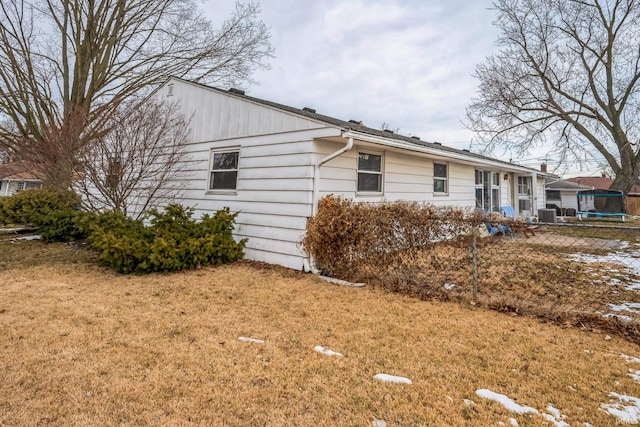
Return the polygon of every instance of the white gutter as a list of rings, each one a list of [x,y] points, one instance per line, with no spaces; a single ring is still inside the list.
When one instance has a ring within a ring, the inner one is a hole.
[[[437,156],[469,162],[478,164],[482,164],[496,167],[506,171],[531,174],[532,169],[515,165],[510,165],[503,162],[495,162],[484,159],[480,159],[472,155],[467,155],[435,148],[428,147],[412,143],[400,141],[352,131],[347,131],[341,136],[354,138],[363,141],[422,153]]]
[[[350,150],[353,146],[353,137],[349,136],[346,145],[337,151],[323,158],[314,164],[313,182],[312,205],[311,217],[317,215],[319,196],[320,174],[321,166],[331,160]],[[303,267],[305,271],[310,271],[315,274],[321,274],[315,263],[315,260],[311,257],[303,259]],[[343,137],[345,136],[343,132]]]
[[[346,145],[339,150],[329,155],[317,162],[314,166],[313,184],[312,207],[312,216],[316,215],[318,207],[319,196],[320,174],[320,169],[322,165],[346,152],[350,150],[353,146],[353,136],[347,136],[348,140]],[[343,138],[345,135],[343,132]]]

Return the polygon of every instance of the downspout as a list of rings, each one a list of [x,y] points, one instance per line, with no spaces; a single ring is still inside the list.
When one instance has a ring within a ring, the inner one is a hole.
[[[348,137],[346,145],[337,151],[323,158],[314,164],[313,182],[312,205],[312,209],[311,216],[313,217],[317,214],[319,198],[320,172],[322,165],[339,156],[347,152],[353,148],[353,137]],[[315,264],[315,260],[311,257],[309,257],[309,266],[304,266],[306,271],[310,271],[316,274],[320,273]]]
[[[312,208],[312,216],[315,216],[317,212],[319,199],[320,171],[321,166],[331,160],[350,150],[353,146],[353,137],[349,137],[347,140],[347,144],[339,150],[333,153],[318,161],[314,166],[313,185]]]

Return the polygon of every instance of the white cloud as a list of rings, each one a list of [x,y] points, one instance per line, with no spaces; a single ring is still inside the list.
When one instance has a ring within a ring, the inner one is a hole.
[[[272,69],[254,75],[261,85],[249,88],[249,93],[255,96],[298,107],[310,106],[322,113],[340,118],[361,120],[371,127],[379,127],[383,120],[408,133],[462,148],[468,148],[471,134],[460,122],[478,83],[471,75],[477,64],[493,51],[496,33],[491,24],[490,0],[469,2],[464,0],[439,1],[399,0],[392,1],[330,0],[310,2],[291,0],[269,0],[262,2],[263,11],[262,18],[271,28],[277,58],[272,61]]]

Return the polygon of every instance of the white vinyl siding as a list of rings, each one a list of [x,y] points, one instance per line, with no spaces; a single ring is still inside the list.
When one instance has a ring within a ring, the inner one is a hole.
[[[299,244],[305,232],[307,219],[311,214],[311,197],[313,185],[313,155],[314,139],[340,136],[340,131],[323,124],[251,102],[205,87],[173,79],[173,95],[170,100],[178,102],[186,117],[191,117],[191,142],[188,146],[189,158],[182,167],[186,174],[180,203],[194,207],[197,215],[211,214],[224,207],[238,213],[234,235],[236,239],[248,238],[245,250],[245,258],[273,263],[296,269],[302,269],[305,255]],[[236,190],[211,190],[212,153],[233,151],[229,149],[238,149]],[[158,95],[164,99],[168,90],[165,86]]]
[[[353,198],[357,200],[370,202],[402,200],[434,203],[438,205],[455,205],[465,207],[474,207],[474,167],[451,162],[448,162],[448,195],[433,196],[433,159],[427,156],[412,155],[405,152],[389,150],[384,151],[384,180],[383,184],[384,194],[376,195],[362,195],[357,192],[357,165],[358,153],[367,149],[357,147],[325,164],[321,167],[320,197],[332,194],[346,198]],[[344,146],[343,144],[318,141],[319,152],[313,160],[320,159]]]

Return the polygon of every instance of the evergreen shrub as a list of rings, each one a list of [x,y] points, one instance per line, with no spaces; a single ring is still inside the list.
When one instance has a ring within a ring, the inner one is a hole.
[[[76,210],[80,205],[80,197],[72,191],[68,190],[38,189],[29,189],[17,193],[11,196],[0,198],[0,224],[5,225],[12,224],[21,225],[40,226],[47,216],[54,212]]]
[[[37,232],[45,242],[68,242],[86,238],[88,234],[86,228],[83,228],[82,223],[89,217],[93,218],[95,215],[85,212],[77,210],[64,209],[62,210],[54,211],[42,217],[38,222],[39,224]]]
[[[150,211],[149,218],[150,226],[145,226],[143,220],[133,220],[121,214],[113,213],[99,215],[96,221],[88,225],[89,233],[88,241],[91,247],[100,252],[99,261],[121,273],[133,273],[167,272],[209,265],[218,265],[235,261],[243,257],[246,239],[236,242],[232,235],[237,214],[232,214],[227,207],[217,212],[213,216],[205,215],[199,222],[192,219],[193,209],[176,204],[171,204],[162,212],[155,210]]]

